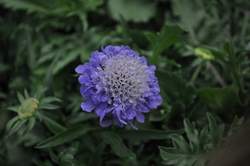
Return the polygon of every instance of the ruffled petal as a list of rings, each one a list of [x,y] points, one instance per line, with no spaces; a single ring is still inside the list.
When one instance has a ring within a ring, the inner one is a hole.
[[[119,122],[123,124],[127,124],[127,122],[123,120],[122,115],[123,117],[122,113],[122,109],[121,106],[117,106],[119,107],[116,107],[114,111],[117,118]]]
[[[139,112],[137,112],[136,115],[136,120],[141,123],[144,123],[145,118],[143,114]]]
[[[83,74],[87,68],[88,67],[85,63],[85,65],[79,65],[75,68],[75,72],[79,74]]]
[[[156,67],[153,65],[149,65],[145,57],[139,55],[138,53],[127,46],[114,46],[110,45],[105,47],[100,51],[96,51],[92,53],[89,62],[78,66],[75,68],[75,72],[79,75],[78,80],[81,85],[80,92],[84,99],[85,97],[85,102],[81,104],[81,108],[86,112],[90,112],[94,111],[99,118],[100,122],[100,126],[105,127],[109,126],[112,124],[118,125],[120,127],[133,123],[133,119],[141,123],[145,121],[144,113],[150,112],[150,109],[155,109],[162,103],[162,99],[160,95],[160,89],[157,78],[155,74]],[[118,88],[123,87],[123,90]]]
[[[136,115],[136,111],[133,109],[131,108],[127,110],[126,113],[127,119],[130,120],[134,119]]]
[[[147,100],[148,102],[147,103],[148,107],[152,109],[156,109],[162,102],[162,100],[161,96],[157,95],[152,97],[151,97]]]
[[[102,120],[105,115],[107,107],[107,104],[106,103],[102,103],[100,104],[99,104],[95,110],[96,113]]]
[[[95,106],[93,102],[89,100],[87,100],[87,101],[81,104],[81,106],[82,110],[88,112],[92,112],[94,110]]]
[[[96,67],[102,64],[103,62],[107,57],[104,53],[97,51],[96,51],[92,53],[91,56],[90,62]]]
[[[148,107],[147,107],[143,104],[139,103],[136,107],[136,111],[137,110],[140,112],[146,113],[150,111]]]
[[[85,84],[87,86],[91,85],[91,81],[88,75],[80,75],[78,79],[78,80],[80,84]]]
[[[105,119],[105,118],[102,120],[100,120],[100,126],[103,127],[108,127],[112,125],[112,120],[110,119]]]

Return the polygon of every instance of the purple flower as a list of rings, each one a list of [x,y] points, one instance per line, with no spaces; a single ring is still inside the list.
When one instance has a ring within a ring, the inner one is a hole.
[[[81,85],[80,92],[84,99],[84,101],[81,105],[82,110],[89,112],[95,112],[100,119],[100,124],[102,127],[109,126],[113,123],[121,127],[125,125],[130,124],[135,120],[141,123],[144,123],[144,113],[146,113],[153,109],[157,108],[161,103],[162,99],[160,95],[160,90],[157,79],[155,76],[155,65],[148,65],[147,60],[136,52],[127,46],[110,46],[112,45],[104,47],[101,51],[96,51],[92,53],[89,62],[76,67],[75,71],[79,74],[78,80]]]

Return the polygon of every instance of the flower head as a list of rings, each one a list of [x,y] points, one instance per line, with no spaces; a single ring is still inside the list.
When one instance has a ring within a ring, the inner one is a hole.
[[[39,102],[36,98],[30,97],[26,99],[22,102],[22,103],[20,107],[18,108],[17,112],[19,116],[22,120],[22,118],[27,118],[32,117],[35,113],[37,111]]]
[[[77,66],[75,70],[79,75],[78,79],[81,86],[80,90],[81,94],[84,98],[84,101],[81,105],[82,110],[89,112],[95,112],[100,119],[100,126],[109,126],[114,123],[120,126],[123,126],[135,120],[142,123],[144,122],[144,113],[156,108],[161,104],[162,100],[157,78],[155,76],[155,66],[148,64],[145,58],[141,56],[127,46],[107,46],[100,51],[96,51],[92,53],[89,62],[82,65]]]

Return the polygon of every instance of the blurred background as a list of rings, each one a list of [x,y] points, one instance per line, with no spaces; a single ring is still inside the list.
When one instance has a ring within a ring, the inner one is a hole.
[[[165,165],[180,166],[207,165],[221,161],[220,166],[229,165],[225,159],[231,158],[230,164],[240,166],[239,161],[243,165],[247,166],[250,153],[249,149],[242,147],[250,147],[248,140],[240,138],[249,138],[249,126],[246,122],[248,118],[250,102],[250,1],[246,0],[132,0],[0,0],[0,166],[79,166],[128,165],[151,166]],[[77,65],[87,61],[92,51],[100,49],[108,44],[121,45],[128,45],[147,58],[150,63],[157,66],[157,72],[164,101],[161,107],[148,113],[145,124],[138,124],[138,130],[127,128],[101,128],[95,115],[86,113],[80,110],[81,97],[79,91],[79,87],[74,69]],[[234,141],[227,143],[235,146],[223,146],[227,139],[232,137]],[[213,158],[217,151],[221,152],[221,157]],[[231,157],[225,156],[229,150],[234,152]]]

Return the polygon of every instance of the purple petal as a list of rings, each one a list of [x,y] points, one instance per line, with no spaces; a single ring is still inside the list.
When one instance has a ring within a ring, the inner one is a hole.
[[[159,96],[155,96],[148,99],[148,103],[147,104],[151,109],[155,109],[162,103],[162,99],[161,96],[157,95]]]
[[[136,109],[140,112],[146,113],[150,111],[148,107],[147,107],[143,104],[138,104],[136,107]]]
[[[80,75],[78,79],[78,80],[80,84],[91,85],[91,81],[88,75]]]
[[[106,103],[103,103],[99,104],[95,110],[96,114],[102,119],[105,115],[106,110],[107,108],[107,104]]]
[[[79,74],[85,73],[84,72],[86,69],[86,65],[79,65],[75,68],[75,72]]]
[[[88,100],[87,101],[81,104],[81,106],[82,110],[88,112],[92,112],[95,107],[95,106],[92,101]]]
[[[115,114],[120,123],[124,124],[128,124],[122,119],[122,111],[121,106],[117,106],[119,107],[115,108]]]
[[[92,53],[91,56],[90,62],[96,67],[100,65],[101,63],[102,65],[103,60],[107,57],[104,53],[96,51]]]
[[[106,46],[102,51],[107,55],[113,56],[118,55],[118,54],[120,51],[124,46],[116,46],[108,45],[110,46]]]
[[[103,127],[107,127],[111,125],[112,124],[112,120],[110,119],[104,119],[100,121],[100,126]]]
[[[127,119],[130,120],[134,119],[134,118],[136,115],[136,111],[132,109],[128,109],[126,113],[127,113]]]
[[[136,120],[141,123],[144,123],[145,118],[143,114],[139,112],[137,112],[136,115]]]
[[[100,120],[100,125],[104,127],[109,126],[113,123],[121,127],[122,127],[131,123],[132,125],[134,119],[142,123],[144,122],[145,118],[143,113],[149,112],[151,109],[155,109],[162,103],[162,99],[160,95],[160,89],[157,78],[155,74],[156,67],[153,65],[149,65],[145,57],[139,55],[138,53],[127,46],[118,46],[108,45],[100,51],[96,51],[92,53],[88,63],[77,66],[74,71],[80,75],[78,79],[81,85],[80,93],[85,98],[85,102],[81,104],[81,107],[84,111],[89,112],[95,111]],[[138,85],[130,85],[131,83],[125,85],[119,82],[121,75],[126,83],[126,78],[130,78],[142,84],[142,87]],[[123,90],[118,88],[114,92],[113,87],[125,87],[129,90],[125,92]],[[121,94],[120,96],[112,97],[117,95],[113,93]],[[129,67],[128,69],[128,64],[136,64]],[[136,92],[143,93],[137,95]],[[131,63],[135,61],[140,63]],[[112,77],[109,75],[113,73]],[[130,102],[126,100],[131,99]],[[139,90],[135,88],[141,88]],[[133,106],[130,104],[133,103]],[[142,72],[135,72],[140,71]]]

